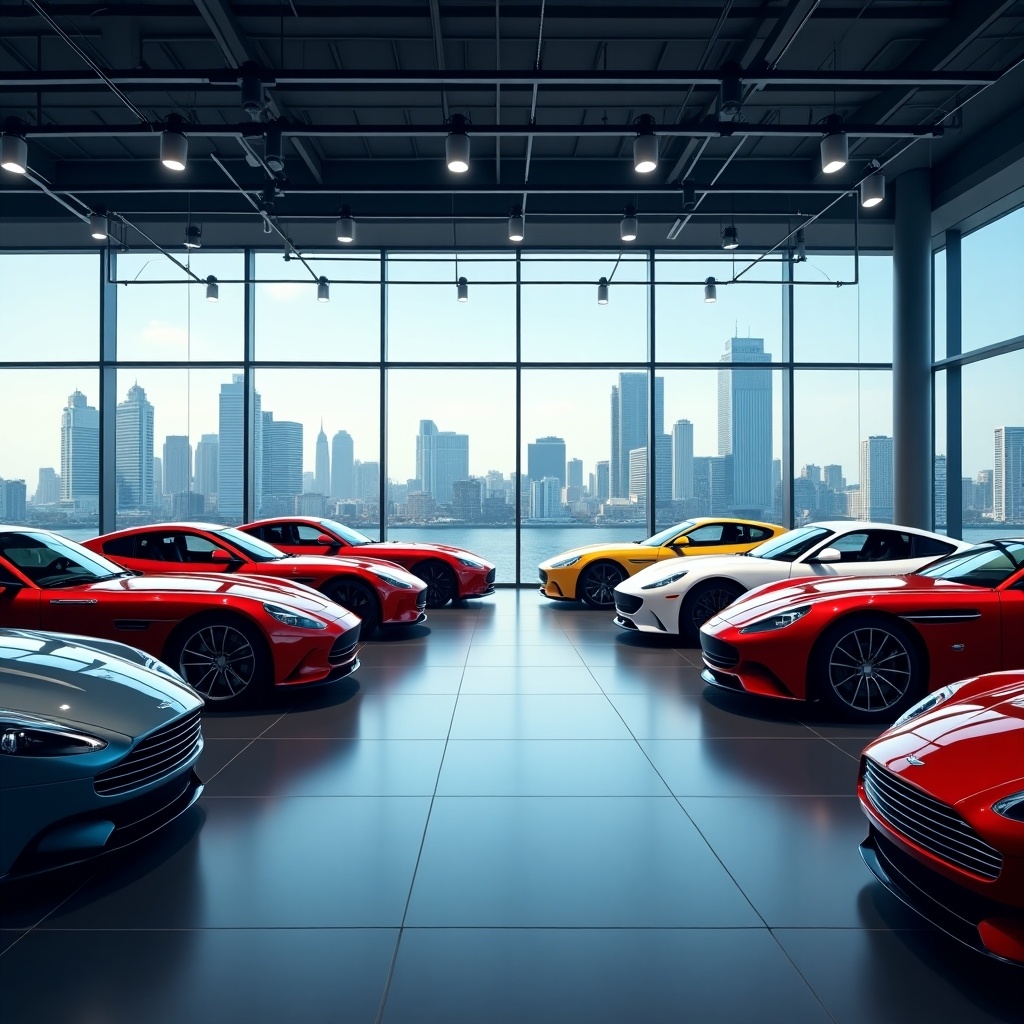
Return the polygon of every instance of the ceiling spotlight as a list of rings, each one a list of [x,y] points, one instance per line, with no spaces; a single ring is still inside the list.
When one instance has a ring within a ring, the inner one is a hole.
[[[717,295],[716,280],[712,275],[706,278],[704,290],[704,303],[713,303],[717,301]]]
[[[100,212],[93,211],[89,216],[89,222],[91,237],[96,240],[101,241],[107,239],[108,235],[108,219],[106,215]]]
[[[317,291],[317,300],[322,303],[330,302],[329,284],[328,280],[324,275],[318,278]]]
[[[722,230],[721,236],[722,238],[722,248],[728,250],[733,250],[739,247],[737,228],[733,225],[730,225]]]
[[[657,168],[659,144],[658,137],[653,133],[654,119],[650,114],[643,114],[634,119],[634,124],[638,126],[638,133],[633,143],[634,167],[638,173],[650,173]]]
[[[688,179],[683,181],[683,210],[686,212],[692,212],[696,207],[696,192],[695,187],[692,181]]]
[[[829,174],[837,172],[845,166],[848,160],[848,137],[840,128],[842,121],[838,115],[833,114],[828,116],[825,121],[826,127],[826,134],[822,137],[820,145],[821,165],[823,173]]]
[[[638,233],[638,223],[636,215],[636,208],[632,205],[628,205],[625,209],[625,214],[620,223],[620,239],[624,242],[630,242],[636,240]]]
[[[467,280],[464,276],[457,279],[457,301],[464,303],[468,302],[468,284]]]
[[[343,204],[340,211],[336,224],[336,236],[338,241],[342,243],[352,243],[355,239],[355,223],[351,207],[347,204]]]
[[[743,88],[739,73],[743,69],[737,64],[730,62],[725,69],[720,86],[718,112],[718,120],[723,121],[738,121],[742,114]]]
[[[470,158],[470,140],[465,130],[467,120],[462,114],[452,114],[449,121],[453,129],[446,138],[445,145],[447,168],[454,173],[464,173],[468,171]]]
[[[510,241],[517,242],[523,241],[525,236],[525,218],[523,214],[521,206],[515,205],[511,211],[508,222],[508,236]]]
[[[23,136],[6,131],[0,138],[0,167],[12,173],[25,174],[28,168],[27,157],[27,141]]]
[[[884,200],[885,194],[885,178],[876,161],[872,161],[872,170],[860,183],[860,198],[862,207],[869,208],[876,206]]]
[[[185,232],[184,243],[185,248],[190,249],[199,249],[201,246],[201,227],[194,225],[188,225]]]
[[[242,96],[242,110],[254,121],[259,121],[263,105],[263,86],[254,64],[248,62],[242,65],[243,72],[240,81]]]
[[[161,133],[160,146],[160,159],[163,165],[169,169],[180,172],[185,169],[187,161],[188,140],[179,127],[184,123],[179,115],[170,115],[167,120],[169,126]]]
[[[264,159],[269,169],[276,174],[284,172],[283,141],[281,128],[277,125],[270,125],[265,133]]]
[[[606,277],[601,277],[598,282],[597,301],[599,305],[604,305],[608,304],[609,298],[609,285]]]
[[[805,262],[807,258],[806,253],[806,248],[804,230],[805,229],[801,228],[797,230],[795,238],[795,245],[792,258],[793,262],[800,263]]]
[[[214,303],[219,302],[219,287],[215,276],[211,275],[207,277],[206,296],[207,301]]]

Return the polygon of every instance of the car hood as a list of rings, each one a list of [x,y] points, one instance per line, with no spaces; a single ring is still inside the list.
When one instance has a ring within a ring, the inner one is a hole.
[[[23,630],[0,630],[0,709],[28,714],[63,725],[97,729],[130,737],[140,735],[203,705],[202,699],[189,688],[146,666],[135,658],[127,659],[110,653],[110,644],[94,643],[88,638]]]
[[[591,554],[604,554],[612,556],[622,553],[627,553],[643,548],[639,542],[620,542],[616,543],[599,543],[577,547],[559,553],[541,562],[540,567],[545,568],[550,567],[552,563],[562,561],[569,558]],[[656,552],[657,548],[648,548],[652,553]]]
[[[733,554],[711,554],[692,557],[667,559],[646,567],[619,585],[618,589],[631,593],[636,592],[646,585],[660,580],[684,570],[687,572],[686,585],[690,585],[694,578],[740,573],[749,574],[752,569],[756,571],[760,564],[780,566],[780,572],[788,577],[788,567],[768,560]]]
[[[377,557],[376,552],[380,549],[380,557],[387,558],[386,552],[389,548],[426,554],[443,554],[451,556],[471,559],[487,568],[493,568],[495,564],[480,556],[459,547],[429,542],[406,541],[384,541],[374,542],[366,547],[375,552],[373,557]]]
[[[366,557],[350,555],[338,556],[299,555],[269,563],[259,563],[255,571],[260,572],[262,566],[271,565],[275,567],[271,573],[280,573],[285,577],[289,571],[292,575],[301,575],[305,572],[312,571],[333,574],[345,566],[371,572],[383,572],[408,584],[415,589],[422,589],[426,586],[419,578],[414,576],[401,566],[382,557]]]
[[[1018,671],[995,673],[972,680],[946,702],[903,725],[890,729],[865,749],[865,754],[898,776],[952,806],[984,796],[987,806],[1000,795],[1024,790],[1024,674]]]

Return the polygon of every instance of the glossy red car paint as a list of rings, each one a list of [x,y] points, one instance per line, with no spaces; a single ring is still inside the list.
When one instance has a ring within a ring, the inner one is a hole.
[[[257,676],[278,687],[323,683],[343,678],[355,669],[359,618],[308,588],[278,584],[264,578],[169,575],[135,576],[90,550],[47,531],[0,526],[0,624],[4,626],[72,633],[129,643],[181,670],[181,656],[188,637],[213,623],[245,623],[243,629],[259,631]],[[267,612],[267,605],[323,623],[323,629],[289,625]],[[182,673],[215,708],[219,700],[229,704],[231,696],[207,692],[196,674]]]
[[[892,892],[941,929],[982,952],[1024,966],[1024,670],[986,675],[966,680],[941,703],[884,733],[864,749],[857,793],[872,828],[860,849],[871,870]]]
[[[360,617],[364,639],[380,625],[408,625],[424,620],[425,585],[396,564],[377,559],[291,556],[232,528],[202,523],[172,523],[139,527],[103,535],[85,542],[85,546],[128,568],[143,573],[190,573],[250,576],[257,575],[312,587]]]
[[[424,581],[428,585],[427,607],[443,607],[451,600],[484,597],[494,592],[495,566],[483,558],[460,548],[441,544],[400,541],[373,542],[355,531],[329,519],[295,516],[260,520],[239,527],[244,531],[286,552],[298,555],[314,555],[378,557],[397,563]]]
[[[979,545],[943,559],[913,574],[894,577],[852,577],[771,584],[749,592],[706,623],[700,633],[706,682],[765,696],[799,700],[822,699],[837,711],[867,720],[892,722],[904,708],[929,691],[970,675],[1024,666],[1024,540]],[[970,560],[1006,560],[1005,570],[986,578],[991,585],[969,585],[940,575],[971,564]],[[905,670],[905,693],[887,692],[880,682],[890,670],[889,681]],[[792,617],[790,624],[764,632],[757,629],[780,616]]]

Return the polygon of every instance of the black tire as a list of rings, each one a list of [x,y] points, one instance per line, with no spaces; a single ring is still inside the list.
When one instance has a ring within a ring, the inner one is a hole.
[[[208,615],[189,620],[171,637],[164,659],[180,673],[185,680],[205,698],[208,708],[225,710],[254,703],[265,697],[273,685],[273,662],[267,643],[259,629],[243,619],[228,615]]]
[[[412,572],[427,585],[426,607],[434,609],[441,608],[457,597],[457,581],[455,572],[441,561],[429,560],[417,564]]]
[[[614,562],[600,561],[589,566],[580,575],[577,585],[577,596],[590,607],[602,609],[614,607],[614,588],[627,577],[625,570]]]
[[[381,621],[380,603],[377,594],[362,582],[355,579],[344,578],[334,581],[324,592],[330,599],[361,618],[360,638],[367,639],[376,631]]]
[[[689,644],[699,644],[699,631],[705,622],[730,604],[746,591],[739,583],[724,580],[708,580],[698,584],[689,591],[680,610],[679,632]]]
[[[808,694],[819,699],[830,712],[847,720],[885,724],[890,723],[924,694],[924,667],[918,647],[911,632],[898,621],[870,615],[854,615],[843,619],[828,628],[821,636],[812,655]]]

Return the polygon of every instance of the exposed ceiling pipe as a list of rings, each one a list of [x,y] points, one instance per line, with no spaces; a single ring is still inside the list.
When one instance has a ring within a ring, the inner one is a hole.
[[[523,182],[524,188],[521,199],[521,212],[525,216],[528,194],[524,187],[528,184],[534,136],[532,132],[527,137],[527,146],[525,158]],[[534,66],[534,72],[540,72],[543,32],[546,4],[546,0],[542,0],[539,19],[537,45]],[[529,124],[535,127],[539,86],[535,81],[533,86]]]

